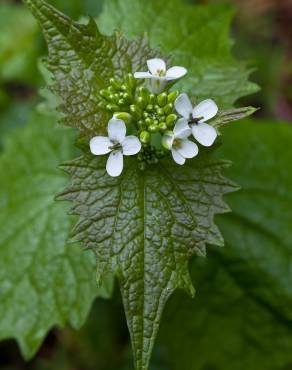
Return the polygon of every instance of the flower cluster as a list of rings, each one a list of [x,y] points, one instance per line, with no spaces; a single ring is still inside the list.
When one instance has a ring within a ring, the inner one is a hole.
[[[149,72],[137,72],[133,75],[126,76],[124,80],[111,79],[109,87],[100,92],[101,98],[100,107],[111,113],[112,117],[108,124],[108,136],[97,136],[92,138],[90,142],[90,149],[92,154],[97,155],[109,154],[106,169],[109,175],[114,177],[120,175],[123,169],[123,156],[134,155],[138,154],[139,169],[143,170],[149,165],[157,163],[160,159],[171,153],[174,161],[182,166],[187,159],[197,156],[199,149],[197,143],[207,147],[213,144],[217,136],[217,131],[212,125],[205,122],[217,116],[218,108],[215,102],[210,99],[205,100],[193,107],[189,98],[185,93],[180,94],[176,91],[168,91],[174,82],[184,76],[188,72],[185,68],[176,66],[167,70],[165,62],[161,59],[156,58],[147,61]],[[127,130],[136,135],[126,136]],[[141,85],[141,79],[146,81],[146,86]]]

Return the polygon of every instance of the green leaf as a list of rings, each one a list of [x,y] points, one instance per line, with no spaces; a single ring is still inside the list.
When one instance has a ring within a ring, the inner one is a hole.
[[[34,99],[33,101],[23,102],[15,102],[12,104],[6,104],[6,109],[1,112],[0,117],[0,149],[3,150],[3,142],[5,138],[11,131],[26,125],[28,121],[30,116],[31,116],[32,106],[35,102]]]
[[[107,296],[110,292],[110,284],[99,292],[96,287],[94,269],[95,261],[92,255],[67,242],[73,220],[68,218],[64,204],[54,202],[54,195],[65,186],[66,178],[56,167],[59,161],[73,156],[72,145],[73,136],[71,131],[55,127],[50,118],[36,115],[28,126],[8,136],[4,152],[0,157],[1,178],[0,187],[0,339],[16,338],[25,357],[30,358],[36,351],[49,330],[56,325],[62,326],[69,322],[76,329],[84,322],[93,301],[97,294]]]
[[[147,59],[158,55],[156,51],[151,50],[148,46],[146,38],[141,38],[131,43],[117,33],[110,37],[104,36],[100,33],[93,18],[87,25],[80,24],[73,21],[42,0],[25,0],[40,23],[49,48],[49,55],[48,66],[54,77],[53,91],[62,99],[61,109],[65,116],[63,120],[66,125],[76,127],[87,135],[105,131],[109,116],[107,112],[102,111],[99,105],[100,100],[99,91],[108,86],[109,79],[114,76],[121,77],[130,72],[143,68]]]
[[[231,109],[223,111],[219,111],[219,112],[215,118],[215,119],[209,122],[214,126],[218,128],[231,122],[237,121],[248,117],[254,114],[258,109],[253,107],[242,107],[244,108]]]
[[[28,10],[21,6],[17,5],[11,5],[5,1],[0,3],[0,79],[5,81],[14,80],[29,82],[34,82],[36,76],[35,72],[37,59],[40,49],[37,36],[38,34],[38,29],[37,24]]]
[[[78,19],[80,16],[89,14],[92,16],[96,16],[100,13],[102,5],[102,0],[73,0],[64,2],[63,0],[52,0],[50,3],[54,6],[61,10],[63,12],[69,15],[75,19]]]
[[[192,266],[192,274],[198,288],[196,298],[193,302],[181,294],[172,299],[165,314],[161,329],[161,336],[158,342],[164,348],[169,370],[259,370],[282,370],[291,368],[291,352],[292,332],[291,327],[292,285],[291,255],[292,237],[292,176],[290,171],[292,159],[292,129],[291,125],[280,123],[247,121],[224,130],[224,144],[217,155],[232,158],[234,164],[228,171],[229,176],[242,185],[242,190],[229,196],[228,201],[234,213],[218,217],[218,221],[226,242],[226,248],[208,250],[208,259],[202,260],[196,259]]]
[[[127,37],[134,38],[146,31],[151,47],[161,47],[162,52],[173,55],[172,64],[188,67],[188,74],[179,85],[199,99],[214,98],[221,108],[230,108],[238,98],[255,92],[259,89],[255,84],[248,82],[248,77],[251,71],[244,64],[234,60],[230,51],[232,44],[229,35],[233,12],[227,5],[192,5],[184,0],[134,0],[106,0],[104,6],[104,11],[101,15],[98,23],[102,32],[109,34],[118,29],[123,31]]]
[[[224,212],[228,210],[222,199],[222,195],[233,190],[235,186],[221,175],[221,171],[226,166],[226,162],[212,160],[204,157],[189,162],[182,168],[168,160],[143,172],[138,170],[136,161],[129,160],[123,175],[118,178],[111,178],[105,172],[105,158],[100,159],[88,154],[62,166],[72,177],[72,182],[60,198],[73,201],[72,213],[80,216],[79,222],[75,229],[75,238],[96,253],[100,278],[109,273],[114,273],[119,279],[134,351],[136,370],[147,369],[152,348],[165,302],[175,289],[181,288],[193,295],[194,291],[188,272],[188,260],[194,253],[205,255],[205,243],[223,245],[223,240],[213,221],[214,214]]]
[[[83,156],[64,165],[64,169],[72,176],[71,183],[60,198],[73,201],[72,213],[79,215],[80,219],[75,229],[75,239],[82,242],[85,247],[95,251],[98,265],[98,279],[101,283],[106,275],[115,274],[119,280],[134,352],[136,370],[147,370],[164,305],[174,290],[181,288],[193,295],[194,290],[188,271],[188,260],[196,253],[204,256],[207,243],[221,246],[224,242],[213,220],[214,214],[226,212],[228,208],[223,201],[223,195],[235,189],[235,185],[223,177],[221,172],[227,166],[227,162],[211,159],[208,152],[180,167],[169,160],[164,160],[157,166],[151,166],[144,172],[138,171],[136,159],[130,159],[126,162],[124,174],[118,178],[110,178],[105,172],[105,158],[96,158],[86,152]],[[26,0],[42,27],[49,46],[49,67],[54,77],[53,91],[61,97],[65,123],[78,128],[83,133],[90,135],[104,130],[109,116],[101,111],[99,93],[100,89],[107,87],[111,76],[123,77],[126,73],[146,69],[146,59],[159,55],[149,48],[145,39],[129,42],[119,34],[103,37],[92,19],[85,25],[77,24],[41,0]],[[204,66],[211,50],[207,50],[202,58]],[[218,60],[231,63],[231,56],[223,58]],[[246,84],[246,79],[240,79],[234,85]],[[232,61],[234,70],[238,73],[237,64]],[[182,11],[189,11],[188,6]],[[232,91],[233,98],[237,95]],[[219,63],[216,68],[223,66]]]

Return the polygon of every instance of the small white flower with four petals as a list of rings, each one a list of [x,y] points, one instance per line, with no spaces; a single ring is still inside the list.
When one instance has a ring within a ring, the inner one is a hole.
[[[202,145],[207,147],[211,146],[214,142],[217,136],[217,132],[215,128],[205,122],[214,117],[215,117],[218,111],[218,108],[216,104],[213,100],[209,99],[203,101],[193,108],[189,98],[186,94],[182,94],[178,96],[175,102],[175,107],[177,111],[183,118],[186,122],[190,124],[192,129],[192,133],[195,139]]]
[[[171,150],[174,161],[182,166],[185,162],[186,158],[191,158],[195,157],[198,153],[198,146],[193,142],[187,139],[191,135],[191,130],[189,126],[187,121],[183,118],[176,123],[173,132],[169,132],[164,135],[162,139],[163,146],[170,150]]]
[[[120,175],[123,169],[123,155],[134,155],[138,153],[141,149],[141,143],[136,136],[126,136],[126,126],[124,121],[114,118],[112,118],[108,124],[108,137],[100,136],[93,137],[90,141],[90,149],[93,155],[104,155],[110,153],[109,157],[107,161],[106,169],[109,175],[113,177],[116,177]]]
[[[182,78],[188,71],[183,67],[176,66],[172,67],[167,70],[165,61],[158,58],[154,58],[147,61],[149,72],[138,72],[134,73],[134,77],[138,79],[150,79],[150,88],[153,93],[157,94],[163,91],[167,85],[169,81],[170,81]]]

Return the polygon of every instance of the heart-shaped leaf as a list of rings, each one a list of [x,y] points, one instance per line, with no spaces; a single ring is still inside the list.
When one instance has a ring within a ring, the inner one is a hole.
[[[127,169],[120,178],[112,178],[105,172],[105,160],[95,158],[89,154],[62,166],[71,176],[72,182],[61,198],[72,201],[74,205],[71,212],[80,215],[80,220],[75,229],[75,238],[94,250],[97,256],[98,270],[101,278],[110,272],[119,278],[126,313],[134,350],[136,369],[147,369],[151,352],[165,302],[175,289],[181,288],[193,295],[194,291],[188,271],[188,260],[195,252],[204,256],[206,243],[222,245],[223,240],[213,221],[214,214],[229,210],[221,198],[224,194],[234,190],[235,186],[221,175],[222,170],[227,164],[221,161],[212,160],[205,157],[190,161],[182,169],[168,160],[141,172],[137,167],[135,160],[127,164]]]
[[[213,159],[208,150],[182,167],[175,164],[169,159],[165,159],[155,166],[148,166],[144,172],[139,170],[136,158],[125,161],[124,173],[118,178],[110,178],[105,171],[105,158],[96,158],[87,152],[87,141],[84,147],[85,155],[62,166],[71,176],[71,183],[60,198],[73,201],[72,213],[79,215],[80,219],[75,229],[75,238],[96,253],[99,281],[112,272],[118,277],[120,284],[134,351],[136,370],[147,370],[152,349],[165,303],[175,289],[181,288],[193,295],[194,291],[188,271],[188,260],[196,253],[204,256],[207,243],[222,245],[223,239],[213,221],[214,214],[228,211],[222,197],[237,187],[222,175],[222,170],[227,166],[226,162]],[[82,133],[90,137],[97,132],[104,131],[109,117],[100,105],[100,90],[107,87],[111,76],[123,77],[128,73],[146,69],[146,60],[159,54],[150,48],[144,39],[129,41],[119,34],[103,36],[92,19],[86,26],[75,23],[42,0],[26,0],[42,27],[49,46],[49,56],[48,65],[54,76],[53,90],[61,97],[65,123],[79,128]],[[230,43],[226,33],[213,34],[212,43],[222,37],[223,53],[219,63],[209,72],[205,69],[200,71],[204,77],[197,90],[193,89],[201,97],[217,90],[227,74],[230,79],[239,68],[229,54]],[[225,105],[229,105],[239,96],[250,91],[250,86],[247,82],[248,73],[244,68],[237,80],[230,85],[224,83],[220,95],[214,95]],[[163,39],[163,48],[173,52],[175,60],[191,61],[190,53],[179,59],[180,52]],[[228,65],[227,70],[222,71],[219,80],[213,79],[214,85],[212,90],[206,81],[223,66],[223,59]],[[141,16],[132,11],[140,2],[126,3],[133,18],[128,18],[129,23],[140,22]],[[202,67],[210,53],[210,48],[202,48]],[[189,5],[177,8],[179,12],[193,10]],[[228,11],[226,17],[225,30],[229,23],[230,15]],[[150,6],[156,7],[157,2],[149,1]],[[170,5],[176,7],[177,1],[173,0]],[[244,89],[237,89],[240,81]],[[213,32],[213,22],[208,25]],[[190,45],[195,46],[192,37]],[[233,74],[228,75],[231,67]]]

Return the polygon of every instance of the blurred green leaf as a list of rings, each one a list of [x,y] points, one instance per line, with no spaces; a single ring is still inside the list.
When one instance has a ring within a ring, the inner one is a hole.
[[[37,77],[36,68],[37,59],[41,50],[41,44],[38,35],[38,29],[37,24],[33,17],[27,9],[21,5],[12,4],[5,1],[0,3],[0,80],[7,81],[11,80],[18,81],[22,81],[30,83],[35,82]]]
[[[9,134],[11,130],[16,129],[22,127],[26,125],[32,113],[33,105],[35,104],[35,100],[27,102],[16,102],[8,104],[5,110],[1,113],[0,118],[0,151],[3,147],[3,142],[7,134]]]
[[[39,75],[36,73],[37,59],[44,51],[44,46],[39,35],[39,29],[34,18],[25,6],[21,4],[16,4],[11,1],[5,0],[0,2],[0,80],[7,81],[17,81],[24,82],[29,84],[38,82]],[[101,10],[102,0],[73,0],[66,2],[59,0],[52,0],[52,3],[72,16],[77,19],[85,15],[97,16]],[[0,107],[1,105],[1,91],[0,93]]]
[[[168,365],[167,369],[174,370],[284,370],[292,368],[291,344],[292,340],[292,271],[291,267],[292,245],[292,174],[290,170],[292,159],[292,127],[286,124],[265,122],[246,121],[223,131],[224,144],[217,156],[231,158],[235,164],[228,171],[228,175],[242,186],[242,190],[229,196],[228,201],[234,213],[218,217],[218,221],[226,241],[226,248],[221,250],[209,249],[208,260],[196,259],[192,265],[193,277],[198,288],[194,302],[180,293],[171,300],[164,318],[159,343],[163,346]]]
[[[72,0],[68,1],[58,0],[53,0],[49,2],[56,7],[61,11],[69,15],[77,20],[82,16],[86,16],[89,15],[93,17],[97,16],[100,12],[102,7],[102,4],[103,0]]]
[[[151,46],[155,47],[159,46],[163,52],[173,54],[173,64],[183,65],[188,68],[188,74],[179,85],[188,91],[199,99],[214,98],[221,108],[230,108],[238,98],[256,92],[259,88],[254,84],[248,81],[248,77],[251,71],[246,68],[245,64],[235,61],[230,52],[232,44],[230,37],[230,26],[233,16],[233,10],[227,5],[191,5],[185,0],[147,0],[107,0],[104,5],[104,10],[99,19],[98,23],[104,33],[109,34],[118,29],[123,31],[127,37],[135,37],[146,32]]]
[[[97,295],[108,296],[111,290],[112,279],[98,292],[95,280],[95,257],[89,252],[81,251],[79,247],[67,242],[73,221],[67,216],[65,204],[54,202],[54,195],[64,187],[67,179],[56,167],[60,161],[70,158],[75,154],[72,150],[73,133],[68,129],[57,127],[52,123],[52,118],[39,115],[35,115],[28,126],[8,136],[5,145],[5,151],[0,157],[1,178],[0,189],[0,338],[16,338],[25,357],[30,358],[38,348],[50,328],[56,325],[64,325],[68,322],[77,329],[86,318],[92,302]]]

